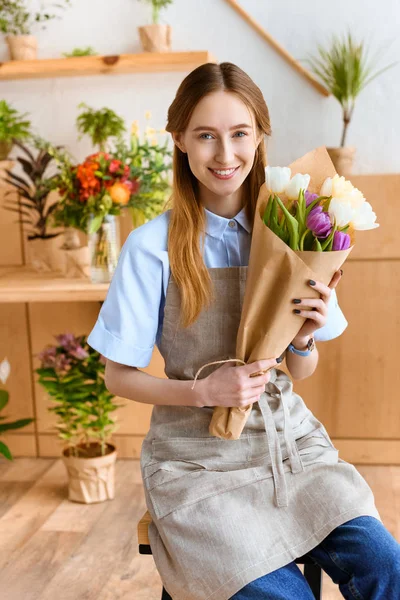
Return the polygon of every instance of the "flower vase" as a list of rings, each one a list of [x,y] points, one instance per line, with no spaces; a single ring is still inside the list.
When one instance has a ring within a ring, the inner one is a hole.
[[[106,283],[111,281],[114,272],[117,264],[120,248],[120,241],[119,222],[115,215],[106,215],[103,220],[99,228],[95,233],[91,232],[91,225],[94,217],[89,218],[88,239],[89,250],[90,256],[90,275],[92,283]]]

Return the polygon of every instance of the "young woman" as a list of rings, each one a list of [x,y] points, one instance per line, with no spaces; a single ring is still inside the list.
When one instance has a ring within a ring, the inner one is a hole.
[[[123,247],[109,291],[88,342],[107,358],[106,383],[113,394],[154,405],[150,429],[142,445],[141,466],[146,502],[153,520],[148,531],[154,559],[165,587],[174,600],[280,599],[313,600],[312,592],[294,560],[308,552],[339,585],[344,598],[376,600],[400,598],[400,545],[382,524],[371,489],[353,465],[341,460],[325,428],[293,390],[291,378],[275,366],[280,362],[274,357],[243,366],[233,362],[205,367],[192,390],[195,373],[205,363],[235,357],[235,345],[245,287],[254,212],[259,189],[265,180],[266,153],[264,137],[271,134],[269,115],[262,93],[246,73],[231,63],[201,65],[184,79],[168,112],[167,130],[172,134],[174,145],[172,208],[132,232]],[[329,286],[311,281],[321,299],[293,298],[293,309],[308,317],[285,356],[288,369],[294,380],[311,376],[318,363],[318,350],[307,342],[327,340],[339,336],[348,325],[338,305],[334,288],[342,275],[336,272]],[[239,440],[227,440],[209,435],[209,425],[214,406],[246,406],[255,403]],[[164,357],[167,379],[154,377],[137,369],[149,365],[155,343]],[[249,375],[271,367],[270,372],[253,377]]]

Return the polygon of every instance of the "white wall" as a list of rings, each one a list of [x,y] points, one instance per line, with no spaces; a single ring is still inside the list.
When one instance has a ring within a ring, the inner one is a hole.
[[[341,131],[341,109],[336,99],[323,97],[268,46],[224,0],[177,0],[164,12],[162,21],[173,25],[173,50],[208,49],[218,60],[234,62],[250,74],[262,90],[270,110],[273,135],[269,143],[269,163],[284,165],[318,145],[339,146]],[[66,144],[79,160],[91,150],[89,140],[78,141],[75,126],[78,102],[84,101],[95,107],[110,106],[130,122],[137,118],[144,126],[144,111],[151,110],[153,114],[152,126],[160,128],[165,126],[167,109],[184,74],[179,72],[163,74],[141,74],[13,81],[0,82],[0,97],[12,102],[19,110],[29,111],[37,132],[56,143]],[[325,0],[240,0],[241,4],[284,46],[297,58],[305,58],[334,33],[344,33],[349,25],[357,39],[370,39],[372,50],[388,46],[379,64],[383,66],[400,58],[400,39],[397,32],[400,22],[400,3],[396,0],[336,0],[332,2]],[[38,31],[41,58],[58,56],[74,47],[91,45],[101,54],[140,52],[137,26],[149,22],[149,6],[136,0],[72,0],[73,7],[64,12],[61,20],[52,21],[44,31]],[[347,144],[357,146],[355,173],[399,172],[400,168],[400,112],[398,108],[400,93],[400,63],[369,85],[360,95],[348,133]],[[7,48],[1,38],[0,60],[6,60]]]

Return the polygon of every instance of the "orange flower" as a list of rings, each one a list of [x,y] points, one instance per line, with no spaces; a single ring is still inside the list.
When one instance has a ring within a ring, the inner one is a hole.
[[[115,182],[109,190],[110,196],[115,203],[123,205],[127,204],[129,201],[131,193],[127,186],[119,182]]]

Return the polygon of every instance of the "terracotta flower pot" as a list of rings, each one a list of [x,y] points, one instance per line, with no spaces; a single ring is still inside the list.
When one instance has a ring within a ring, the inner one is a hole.
[[[171,25],[153,24],[144,26],[138,27],[142,47],[145,52],[171,52]]]
[[[35,36],[29,35],[9,35],[5,37],[8,44],[10,55],[11,60],[33,60],[37,59],[37,40]]]
[[[345,177],[351,175],[352,173],[356,148],[354,147],[326,147],[327,151],[333,163],[338,174]]]
[[[108,453],[103,456],[97,456],[85,458],[81,457],[70,456],[68,448],[63,451],[62,458],[68,473],[69,478],[68,491],[68,497],[70,501],[78,502],[87,504],[101,502],[113,499],[115,494],[115,464],[117,456],[117,452],[115,448],[112,444],[107,444],[107,449]],[[93,450],[99,445],[94,442],[88,446]],[[84,444],[77,447],[81,447],[85,448]]]

